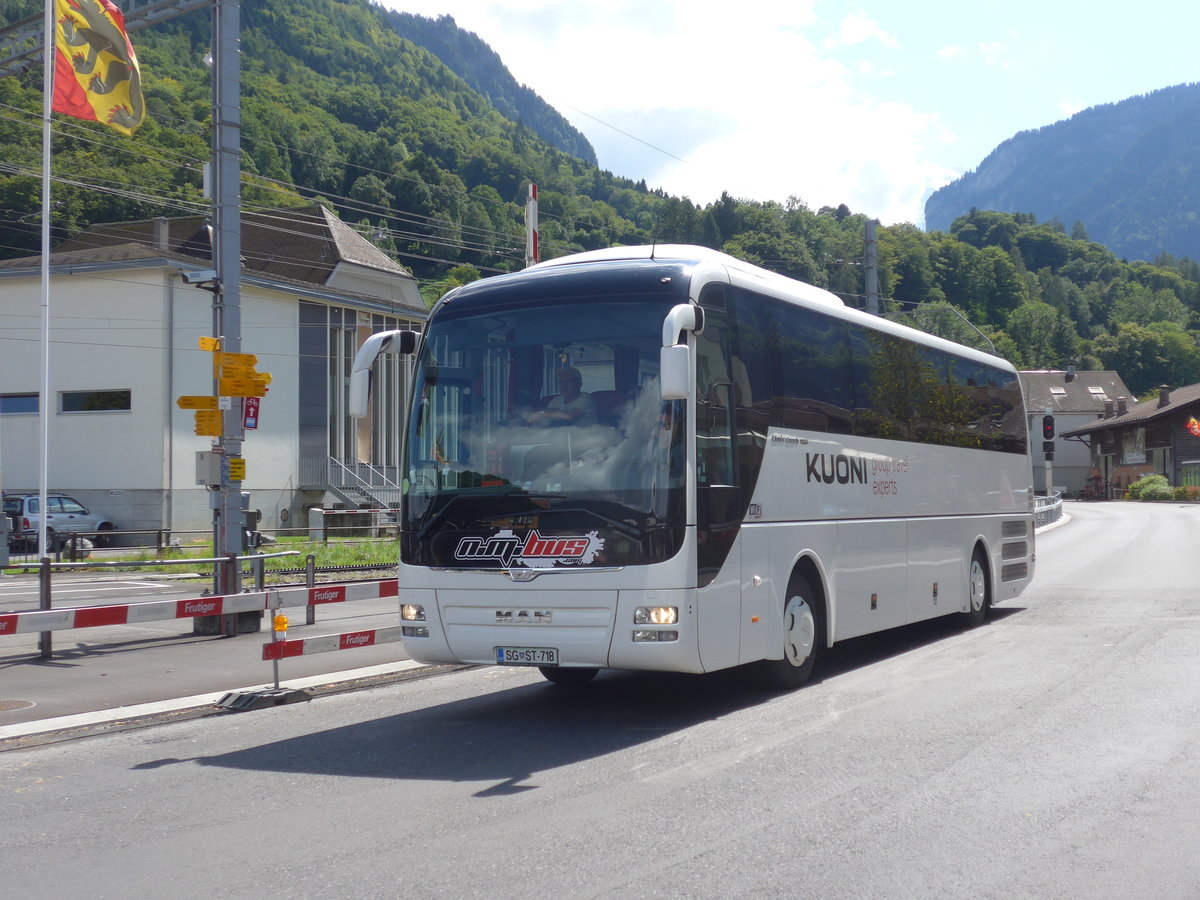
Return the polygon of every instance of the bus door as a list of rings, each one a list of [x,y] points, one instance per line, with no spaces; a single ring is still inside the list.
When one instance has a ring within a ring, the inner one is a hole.
[[[764,624],[768,590],[754,588],[746,582],[765,569],[765,531],[742,528],[746,505],[739,477],[737,409],[740,394],[731,363],[723,294],[719,285],[710,286],[700,296],[707,313],[704,332],[696,338],[696,476],[700,657],[706,669],[722,668],[764,656],[766,627],[753,628],[747,624],[754,615]],[[754,572],[745,571],[743,560],[748,559]]]

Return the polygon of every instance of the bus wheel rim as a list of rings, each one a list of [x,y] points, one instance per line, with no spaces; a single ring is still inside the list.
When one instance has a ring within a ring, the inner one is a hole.
[[[785,657],[792,666],[801,666],[812,653],[815,639],[815,621],[811,607],[801,596],[790,598],[785,613],[785,637],[784,649]]]
[[[983,606],[986,595],[986,581],[983,566],[976,557],[971,563],[970,578],[971,607],[973,611],[979,611]]]

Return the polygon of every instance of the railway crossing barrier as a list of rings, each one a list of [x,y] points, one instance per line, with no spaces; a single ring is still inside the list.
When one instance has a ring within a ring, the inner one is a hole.
[[[154,600],[112,605],[30,610],[0,614],[0,636],[115,625],[125,625],[173,619],[204,617],[291,607],[307,607],[365,599],[375,599],[398,596],[398,581],[393,579],[337,585],[323,584],[311,587],[277,588],[237,594],[204,596],[186,599]]]
[[[306,692],[279,687],[279,659],[326,651],[364,647],[400,640],[401,625],[302,639],[286,640],[287,617],[281,611],[288,608],[305,607],[308,624],[312,624],[314,607],[321,605],[398,596],[398,581],[392,578],[378,581],[271,589],[227,595],[213,595],[184,599],[155,600],[99,606],[87,606],[0,613],[0,636],[37,633],[47,636],[52,631],[141,623],[174,619],[226,616],[239,613],[273,611],[274,639],[263,646],[262,659],[274,661],[274,689],[226,694],[216,705],[229,710],[247,710],[298,702],[311,698]]]

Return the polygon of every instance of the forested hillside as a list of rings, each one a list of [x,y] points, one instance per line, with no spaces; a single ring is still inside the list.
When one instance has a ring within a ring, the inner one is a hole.
[[[946,229],[955,218],[974,208],[1033,213],[1040,218],[1079,224],[1091,236],[1124,258],[1153,260],[1159,253],[1194,254],[1200,243],[1200,222],[1196,217],[1200,199],[1200,84],[1184,84],[1082,111],[1071,118],[1037,130],[1022,132],[998,146],[975,170],[933,193],[926,203],[926,225],[931,229]]]
[[[440,16],[436,20],[400,11],[388,11],[388,20],[398,33],[434,54],[472,88],[485,96],[500,113],[510,120],[526,125],[557,149],[593,164],[597,162],[595,152],[588,140],[559,113],[547,104],[529,87],[517,83],[505,67],[499,56],[476,34],[460,29],[451,16]]]
[[[863,305],[863,231],[870,210],[810,209],[800,197],[757,203],[724,195],[702,206],[612,175],[551,145],[528,126],[509,118],[434,55],[406,38],[393,17],[363,0],[260,0],[242,5],[244,200],[247,209],[323,201],[416,273],[430,300],[461,281],[523,266],[523,206],[528,183],[540,185],[542,253],[549,256],[612,245],[655,241],[701,243],[837,292],[849,305]],[[879,228],[880,289],[886,314],[967,343],[990,347],[1022,367],[1115,368],[1137,393],[1200,381],[1200,266],[1188,259],[1162,256],[1152,262],[1124,263],[1103,246],[1034,216],[974,210],[936,233],[905,225]],[[55,116],[53,234],[59,240],[93,223],[202,212],[201,169],[208,156],[209,71],[201,61],[210,40],[208,15],[192,14],[135,33],[149,116],[132,139],[95,124]],[[0,256],[36,254],[39,246],[41,70],[37,67],[20,77],[0,78]],[[38,11],[40,0],[6,0],[0,23]]]

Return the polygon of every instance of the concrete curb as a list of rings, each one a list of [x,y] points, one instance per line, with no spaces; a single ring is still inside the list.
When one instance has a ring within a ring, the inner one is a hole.
[[[230,692],[266,690],[274,686],[267,683],[174,699],[107,709],[9,725],[0,727],[0,752],[68,740],[80,737],[229,712],[215,704]],[[284,685],[290,689],[308,689],[316,696],[372,687],[410,678],[423,677],[468,668],[464,666],[431,666],[409,660],[290,680]]]

